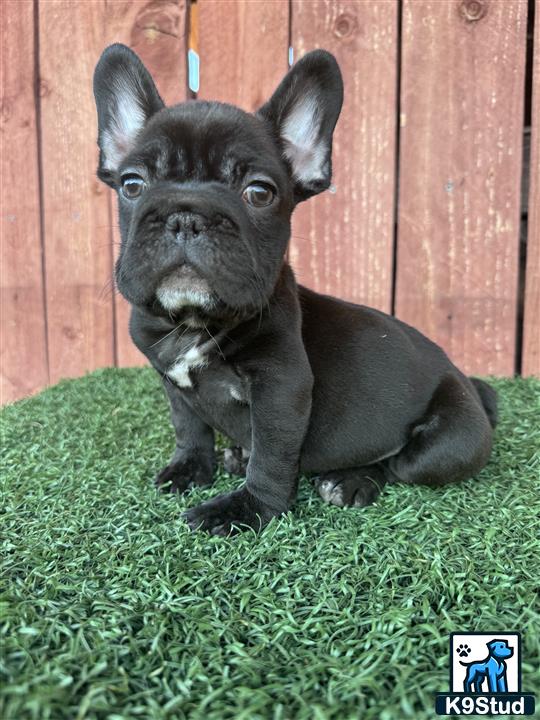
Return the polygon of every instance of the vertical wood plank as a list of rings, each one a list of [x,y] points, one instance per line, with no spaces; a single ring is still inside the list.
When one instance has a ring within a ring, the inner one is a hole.
[[[85,371],[114,363],[112,296],[104,291],[111,274],[110,222],[106,189],[95,177],[97,162],[95,109],[92,91],[92,73],[106,34],[105,2],[72,2],[65,0],[39,1],[41,119],[44,227],[50,378],[53,383],[61,378],[81,375]]]
[[[274,0],[270,2],[253,2],[249,0],[198,0],[200,83],[199,98],[214,100],[235,104],[247,111],[254,111],[263,104],[276,87],[287,69],[289,5],[287,0]]]
[[[162,98],[168,106],[186,100],[187,78],[186,65],[187,43],[187,4],[185,0],[160,0],[149,3],[145,0],[117,0],[107,4],[107,16],[108,38],[103,47],[111,42],[121,42],[131,47],[140,57],[152,75]],[[140,353],[131,340],[128,329],[130,306],[119,294],[115,294],[115,325],[116,359],[119,366],[130,366],[146,364],[146,358]],[[118,254],[120,240],[117,213],[117,200],[111,192],[111,210],[115,261]]]
[[[154,75],[165,101],[176,102],[185,98],[185,0],[92,1],[49,0],[40,3],[40,53],[41,57],[45,231],[50,347],[52,381],[115,362],[122,365],[142,363],[144,359],[132,344],[127,330],[129,309],[125,300],[111,292],[112,265],[119,244],[116,204],[109,191],[97,179],[96,115],[92,91],[93,70],[102,50],[112,42],[124,42],[138,53]]]
[[[540,169],[540,9],[538,5],[535,21],[533,74],[533,98],[532,103],[530,175],[528,223],[527,257],[523,337],[522,374],[526,376],[534,375],[540,377]]]
[[[319,291],[390,311],[392,299],[395,169],[396,108],[398,33],[398,3],[393,0],[382,2],[356,2],[352,0],[292,0],[292,43],[295,61],[308,51],[321,46],[335,54],[343,73],[345,90],[344,106],[336,129],[333,148],[333,187],[327,192],[300,205],[295,212],[290,257],[299,281]]]
[[[34,3],[30,0],[8,0],[2,7],[3,21],[0,30],[1,58],[1,104],[2,110],[0,122],[2,147],[1,160],[1,225],[2,267],[0,275],[1,339],[0,402],[10,402],[43,388],[48,381],[42,263],[38,157],[35,96],[35,50]]]
[[[520,185],[527,2],[523,0],[405,0],[403,8],[400,159],[396,315],[418,328],[445,348],[452,359],[467,373],[510,375],[514,372],[516,332]]]

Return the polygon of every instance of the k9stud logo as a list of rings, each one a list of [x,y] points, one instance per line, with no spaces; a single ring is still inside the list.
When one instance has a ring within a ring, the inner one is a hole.
[[[492,715],[497,716],[518,715],[533,715],[535,707],[534,695],[521,693],[521,639],[519,633],[453,633],[450,638],[450,693],[439,693],[436,698],[436,712],[440,715]]]

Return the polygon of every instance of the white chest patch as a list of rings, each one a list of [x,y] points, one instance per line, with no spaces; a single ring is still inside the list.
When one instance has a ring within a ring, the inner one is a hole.
[[[191,387],[192,383],[189,374],[190,370],[204,367],[207,363],[207,358],[205,353],[201,352],[201,348],[195,346],[190,348],[187,352],[178,358],[168,371],[167,374],[179,387]]]

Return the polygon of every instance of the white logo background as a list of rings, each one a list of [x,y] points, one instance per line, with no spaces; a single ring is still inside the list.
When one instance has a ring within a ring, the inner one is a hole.
[[[505,659],[507,670],[507,692],[518,692],[519,644],[518,635],[514,633],[498,633],[494,634],[456,634],[452,635],[451,650],[452,676],[452,692],[465,692],[463,683],[468,668],[460,664],[460,661],[468,663],[485,660],[490,655],[486,644],[495,639],[506,640],[508,644],[514,651],[512,657]],[[460,657],[456,649],[461,645],[467,645],[471,651],[467,656]],[[490,693],[486,680],[482,686],[482,693]]]

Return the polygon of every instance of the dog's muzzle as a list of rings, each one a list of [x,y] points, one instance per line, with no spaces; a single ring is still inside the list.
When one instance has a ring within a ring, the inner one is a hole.
[[[166,275],[160,283],[156,291],[156,297],[164,308],[169,311],[175,311],[187,306],[200,307],[208,307],[212,302],[211,290],[207,280],[198,273],[193,266],[188,263],[184,262]],[[170,213],[165,224],[167,233],[174,236],[177,243],[183,246],[187,245],[196,239],[199,235],[207,230],[208,222],[201,214],[187,211]]]
[[[175,311],[187,306],[200,307],[207,307],[213,303],[211,291],[208,282],[195,271],[190,265],[184,264],[170,272],[161,282],[156,291],[156,297],[166,310]]]

